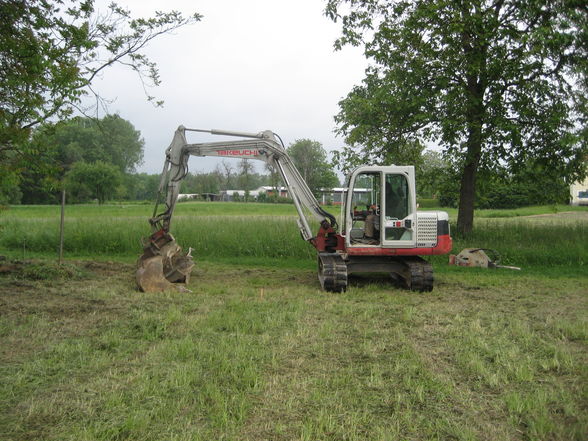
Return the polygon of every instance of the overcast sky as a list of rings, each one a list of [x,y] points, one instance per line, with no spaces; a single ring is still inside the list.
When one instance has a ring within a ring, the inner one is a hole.
[[[196,11],[204,16],[201,22],[161,37],[150,44],[146,52],[159,66],[162,85],[148,92],[165,101],[164,108],[156,108],[147,102],[141,85],[134,73],[121,67],[108,70],[96,85],[103,97],[114,99],[108,110],[132,122],[145,139],[145,161],[138,171],[158,174],[163,164],[165,148],[169,145],[174,131],[180,124],[193,128],[220,129],[254,132],[270,129],[279,134],[287,146],[297,139],[309,138],[320,142],[328,152],[343,146],[343,140],[335,137],[333,116],[338,112],[338,103],[363,77],[366,64],[360,49],[350,47],[335,53],[333,44],[341,29],[323,15],[324,0],[200,0],[168,0],[164,2],[152,0],[120,0],[119,4],[129,7],[135,17],[152,15],[155,10],[178,10],[187,15]],[[191,172],[211,171],[219,159],[193,157],[189,163]],[[190,133],[188,142],[212,140]],[[98,9],[103,10],[110,0],[97,0]]]

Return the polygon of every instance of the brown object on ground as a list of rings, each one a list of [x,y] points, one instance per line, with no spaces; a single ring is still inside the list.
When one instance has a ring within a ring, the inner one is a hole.
[[[147,259],[141,259],[139,268],[137,269],[136,276],[137,285],[142,292],[156,292],[169,290],[173,288],[173,284],[166,279],[163,272],[163,256],[154,256]]]
[[[191,271],[194,265],[191,254],[184,255],[180,246],[176,243],[171,234],[162,235],[155,233],[146,244],[143,255],[139,259],[137,266],[136,279],[137,284],[140,290],[144,292],[158,292],[175,289],[187,291],[173,284],[180,283],[188,283]]]

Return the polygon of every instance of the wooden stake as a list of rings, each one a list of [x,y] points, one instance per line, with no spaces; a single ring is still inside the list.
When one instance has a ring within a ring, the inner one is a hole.
[[[60,265],[62,264],[63,254],[64,232],[64,222],[65,200],[65,189],[62,189],[61,208],[60,232],[60,240],[59,249],[58,264]]]

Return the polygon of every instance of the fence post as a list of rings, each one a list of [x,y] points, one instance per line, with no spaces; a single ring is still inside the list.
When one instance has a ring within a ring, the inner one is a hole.
[[[60,265],[62,264],[63,254],[64,232],[64,221],[65,201],[65,197],[66,193],[65,189],[62,189],[61,205],[61,209],[60,232],[60,236],[59,251],[58,264]]]

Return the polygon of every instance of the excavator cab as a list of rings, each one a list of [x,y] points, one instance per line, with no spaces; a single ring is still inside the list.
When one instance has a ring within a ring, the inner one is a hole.
[[[324,289],[331,291],[342,291],[346,289],[348,276],[363,273],[386,273],[406,288],[416,291],[430,291],[433,287],[433,270],[431,264],[420,256],[447,253],[451,248],[447,212],[416,212],[415,172],[413,166],[361,166],[352,171],[347,178],[347,193],[342,214],[343,226],[341,231],[343,246],[339,253],[319,254],[319,279]]]
[[[410,166],[366,166],[355,169],[349,176],[348,180],[347,209],[344,214],[344,228],[347,247],[353,247],[414,248],[416,243],[415,225],[416,199],[414,192],[414,168]]]

